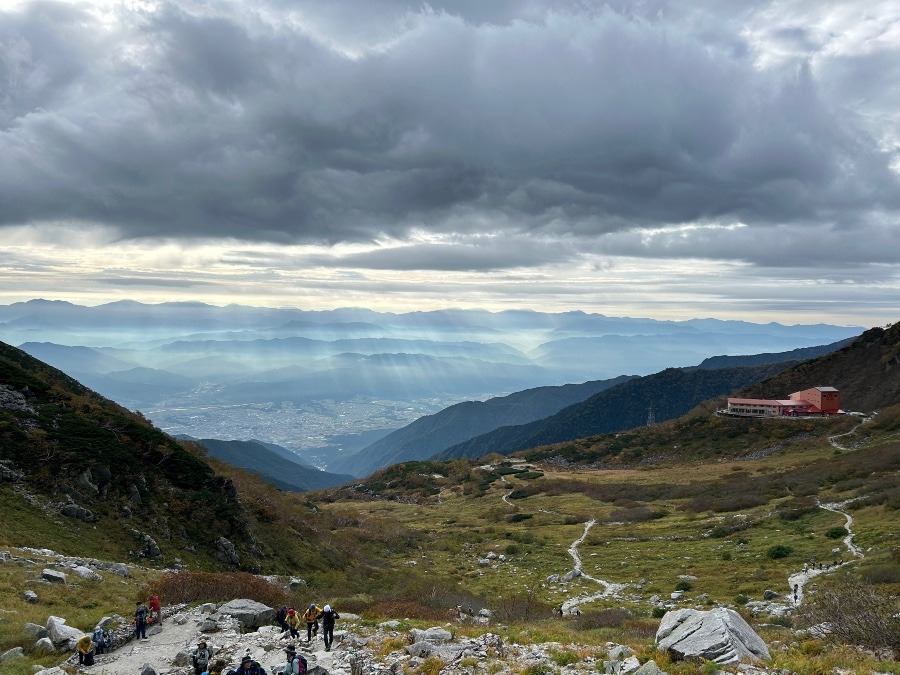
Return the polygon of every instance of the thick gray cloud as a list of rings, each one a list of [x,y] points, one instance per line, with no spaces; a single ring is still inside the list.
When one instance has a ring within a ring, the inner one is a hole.
[[[93,12],[88,5],[30,1],[0,15],[0,225],[66,221],[106,224],[121,237],[223,237],[257,241],[327,243],[404,239],[412,233],[541,235],[534,247],[504,247],[498,235],[491,251],[464,242],[455,247],[420,245],[343,258],[347,264],[378,269],[494,270],[577,258],[577,245],[546,246],[547,237],[580,237],[587,248],[652,257],[702,257],[743,260],[769,266],[825,266],[848,256],[855,265],[898,263],[896,221],[900,204],[897,163],[900,46],[889,19],[893,3],[880,4],[870,20],[886,24],[875,38],[853,41],[862,30],[844,21],[846,35],[828,32],[832,15],[846,16],[847,3],[798,3],[790,14],[780,3],[644,2],[584,3],[521,1],[416,4],[386,0],[337,3],[195,3],[186,0]],[[694,222],[746,225],[682,237],[618,235]]]

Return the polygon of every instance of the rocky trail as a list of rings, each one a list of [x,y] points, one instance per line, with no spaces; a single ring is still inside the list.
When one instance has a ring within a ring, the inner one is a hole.
[[[335,631],[334,651],[325,651],[322,636],[316,636],[310,644],[305,639],[292,639],[275,626],[266,625],[254,632],[241,633],[240,626],[228,616],[220,616],[209,604],[193,609],[181,608],[159,626],[153,626],[148,632],[148,640],[130,640],[111,653],[97,656],[92,667],[80,667],[79,672],[89,675],[111,675],[148,672],[148,664],[158,673],[183,674],[194,673],[187,656],[202,638],[214,649],[214,659],[223,658],[230,668],[237,668],[241,658],[248,653],[271,674],[285,663],[284,646],[294,644],[307,659],[311,670],[318,665],[331,672],[343,655],[339,638],[344,636],[344,631]],[[207,632],[212,622],[216,625],[216,632]]]
[[[789,576],[788,583],[790,589],[796,589],[796,592],[790,591],[794,606],[801,605],[804,597],[804,587],[811,579],[824,574],[830,573],[855,561],[851,560],[843,561],[843,557],[838,559],[842,561],[837,564],[831,563],[818,563],[805,565],[804,569]],[[819,504],[820,508],[843,515],[845,519],[845,528],[848,533],[844,538],[843,542],[849,552],[857,559],[861,559],[865,557],[862,551],[853,541],[854,534],[852,528],[854,521],[852,515],[845,510],[846,505],[854,500],[846,500],[842,502]]]
[[[578,547],[583,543],[592,527],[596,524],[597,520],[591,519],[585,523],[582,535],[571,544],[567,551],[574,561],[574,567],[571,573],[573,577],[580,577],[599,584],[603,587],[602,591],[591,594],[583,594],[569,598],[561,604],[561,611],[562,615],[577,613],[579,605],[605,597],[616,596],[622,590],[627,587],[627,584],[615,583],[598,578],[584,572],[581,558],[578,552]]]

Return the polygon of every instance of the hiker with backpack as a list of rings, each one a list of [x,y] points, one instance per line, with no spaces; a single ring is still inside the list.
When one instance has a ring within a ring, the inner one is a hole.
[[[194,670],[195,675],[199,675],[207,671],[207,667],[213,655],[213,650],[207,646],[206,640],[201,639],[198,643],[196,648],[191,653],[191,660]]]
[[[111,637],[108,631],[104,630],[101,626],[97,626],[93,632],[92,636],[92,640],[94,644],[97,655],[101,655],[108,651],[111,644]]]
[[[303,675],[307,672],[308,666],[307,660],[302,654],[298,654],[294,645],[288,645],[285,649],[287,659],[287,663],[283,671],[283,675]]]
[[[148,640],[146,633],[147,621],[149,612],[148,608],[139,601],[136,604],[136,608],[134,613],[135,633],[135,638],[139,640]]]
[[[278,610],[276,614],[275,620],[280,626],[282,632],[285,632],[289,630],[286,620],[289,609],[286,605],[282,605]]]
[[[290,608],[287,613],[285,621],[287,628],[290,632],[291,638],[296,639],[300,637],[299,629],[301,625],[301,618],[294,608]]]
[[[307,624],[307,641],[311,642],[312,638],[317,635],[319,626],[318,621],[322,613],[322,609],[318,607],[315,603],[311,603],[309,607],[304,613],[303,618]]]
[[[265,669],[257,662],[253,660],[251,656],[247,653],[242,659],[240,667],[237,671],[237,675],[267,675]]]
[[[94,657],[95,653],[94,644],[91,637],[85,634],[77,641],[76,650],[78,654],[79,665],[89,666],[94,665]]]
[[[151,613],[151,616],[157,624],[161,625],[162,621],[161,606],[158,596],[154,594],[150,598],[148,604],[149,609]]]
[[[325,650],[330,652],[333,639],[335,621],[340,618],[337,612],[328,604],[326,604],[323,609],[321,616],[323,632],[323,637],[325,644]]]

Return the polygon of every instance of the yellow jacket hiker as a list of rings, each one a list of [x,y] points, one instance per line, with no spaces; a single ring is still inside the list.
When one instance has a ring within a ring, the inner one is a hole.
[[[311,641],[313,637],[317,635],[318,631],[318,620],[322,614],[322,609],[312,602],[303,615],[303,619],[307,622],[307,642]]]

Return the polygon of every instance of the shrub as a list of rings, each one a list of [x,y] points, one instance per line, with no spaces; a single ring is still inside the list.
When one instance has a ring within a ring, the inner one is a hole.
[[[900,622],[896,618],[900,610],[900,599],[871,585],[851,579],[843,579],[821,589],[803,606],[799,618],[803,625],[810,626],[827,623],[829,627],[828,639],[842,643],[876,649],[890,648],[896,653],[900,648]]]
[[[873,565],[868,567],[863,570],[863,576],[866,581],[871,584],[891,584],[900,583],[900,564],[896,563],[887,563],[883,564]]]
[[[503,551],[507,555],[515,555],[519,553],[520,549],[516,544],[508,544]]]
[[[550,650],[550,656],[554,663],[560,666],[567,666],[578,662],[582,659],[577,653],[567,650]]]
[[[840,539],[848,535],[848,531],[843,527],[832,527],[825,532],[825,537],[832,539]]]
[[[676,585],[675,590],[678,591],[689,591],[693,588],[691,583],[685,581],[681,581]]]
[[[573,623],[577,630],[591,630],[599,628],[620,628],[624,622],[634,617],[628,609],[622,608],[609,608],[594,612],[585,612],[576,617]]]
[[[775,559],[786,558],[793,552],[791,547],[783,544],[778,544],[769,548],[766,553],[766,556],[771,559]]]
[[[507,518],[508,522],[513,523],[520,522],[533,518],[532,514],[524,513],[516,513],[511,515]]]
[[[747,595],[743,594],[738,595],[733,598],[736,605],[742,606],[748,603],[750,599]]]
[[[652,618],[662,618],[666,614],[667,610],[665,608],[657,607],[652,610]]]
[[[158,595],[171,604],[204,601],[226,601],[235,598],[247,598],[271,606],[280,606],[288,601],[286,593],[281,589],[269,583],[263,578],[244,572],[218,573],[181,571],[177,573],[169,573],[148,584],[145,596]]]

